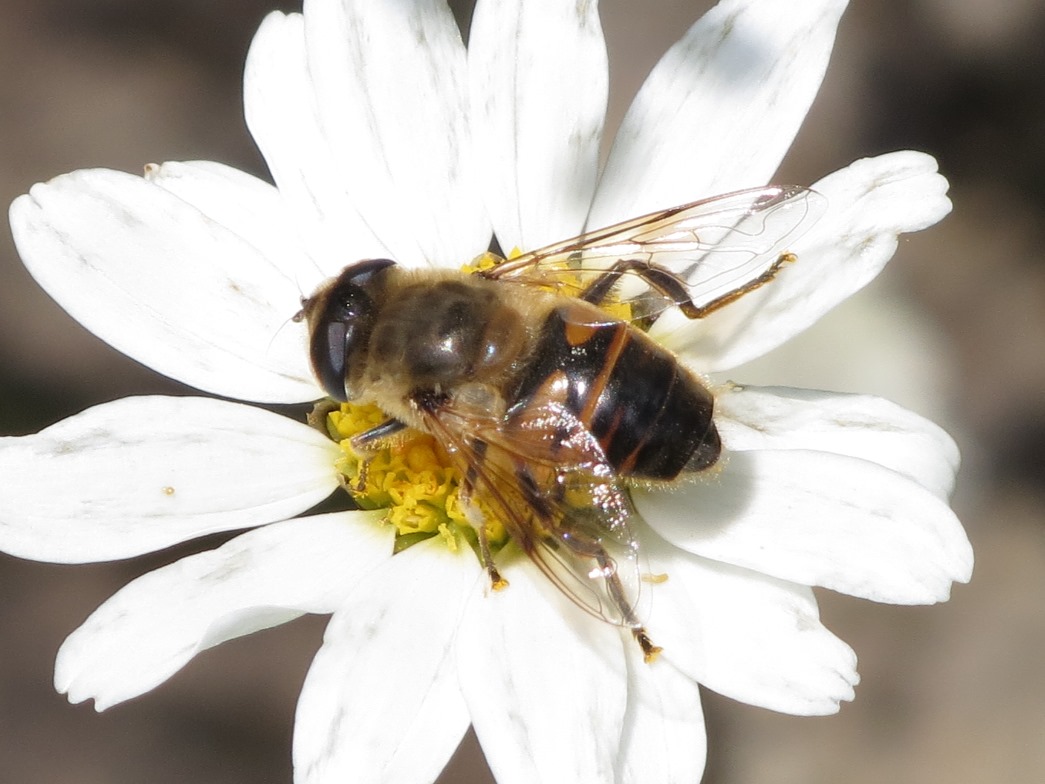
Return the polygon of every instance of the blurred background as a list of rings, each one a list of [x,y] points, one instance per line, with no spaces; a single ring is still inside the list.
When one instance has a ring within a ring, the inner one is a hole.
[[[735,379],[881,393],[942,423],[959,439],[965,459],[955,503],[977,553],[973,583],[956,587],[951,603],[931,608],[885,607],[821,591],[823,619],[859,653],[862,678],[855,701],[833,717],[796,719],[706,694],[709,750],[706,784],[761,782],[814,784],[1028,782],[1045,779],[1045,680],[1040,665],[1045,643],[1045,457],[1045,97],[1045,0],[854,0],[842,23],[827,80],[777,180],[808,183],[861,157],[908,147],[933,153],[951,182],[955,212],[938,227],[906,238],[882,277],[810,331]],[[311,658],[321,640],[325,618],[309,618],[210,650],[153,693],[97,716],[90,704],[71,706],[51,686],[54,653],[66,635],[126,581],[183,552],[124,563],[75,567],[35,564],[0,555],[0,779],[10,782],[284,784],[291,781],[290,748],[295,700]],[[267,176],[242,120],[240,71],[251,35],[266,12],[296,5],[275,0],[0,0],[0,202],[6,204],[33,183],[73,169],[104,166],[136,172],[148,161],[210,158]],[[0,232],[0,434],[31,433],[88,406],[130,394],[188,391],[116,353],[74,323],[35,286],[21,266],[6,228]],[[611,129],[659,55],[712,3],[692,0],[601,0],[611,64]],[[490,782],[475,740],[467,739],[441,782]]]

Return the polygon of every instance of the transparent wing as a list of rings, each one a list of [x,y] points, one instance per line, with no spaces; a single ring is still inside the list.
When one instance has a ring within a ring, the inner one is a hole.
[[[608,623],[631,628],[641,628],[640,554],[631,521],[636,515],[626,490],[608,464],[597,441],[571,413],[554,402],[546,402],[503,420],[449,404],[426,416],[425,425],[442,442],[471,487],[474,501],[497,517],[520,548],[563,593],[584,610]]]
[[[698,307],[738,289],[767,272],[824,213],[828,201],[821,194],[800,186],[768,186],[722,195],[643,216],[542,248],[502,263],[481,274],[495,279],[543,287],[576,297],[604,273],[622,260],[633,260],[671,276]],[[641,316],[677,303],[659,294],[660,302],[649,301],[650,286],[640,267],[623,271],[616,286],[615,302],[642,303]]]

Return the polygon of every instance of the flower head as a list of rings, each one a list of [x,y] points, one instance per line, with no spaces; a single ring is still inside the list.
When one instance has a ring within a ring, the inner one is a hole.
[[[103,709],[156,687],[206,647],[312,612],[333,614],[299,700],[294,752],[297,781],[431,781],[472,723],[498,781],[694,781],[705,761],[698,683],[746,702],[797,714],[833,713],[857,683],[854,653],[820,624],[812,585],[897,604],[939,602],[972,571],[970,544],[947,503],[959,459],[954,444],[938,427],[885,401],[871,397],[716,383],[715,419],[726,453],[715,475],[674,489],[633,488],[642,551],[649,564],[651,605],[645,623],[665,654],[648,665],[626,632],[579,612],[523,557],[502,565],[510,587],[495,593],[471,547],[450,547],[462,502],[438,441],[420,439],[362,471],[338,442],[359,432],[359,410],[340,410],[324,432],[254,406],[206,398],[139,397],[98,406],[32,436],[0,440],[0,549],[26,558],[76,563],[132,557],[213,532],[252,528],[216,549],[184,558],[133,581],[95,612],[61,647],[54,675],[58,689]],[[312,0],[301,15],[272,14],[263,22],[248,57],[245,84],[247,122],[270,167],[274,186],[217,163],[197,162],[148,166],[144,178],[107,170],[77,171],[36,186],[10,208],[14,236],[27,269],[60,304],[96,334],[137,360],[206,392],[256,403],[308,402],[324,395],[309,366],[306,325],[288,321],[302,297],[357,258],[393,258],[405,266],[457,269],[497,242],[524,251],[655,210],[770,181],[822,79],[844,1],[826,0],[786,6],[770,0],[725,0],[694,25],[657,65],[633,103],[601,174],[597,167],[607,89],[607,61],[595,3],[479,0],[467,50],[445,4],[436,0],[389,3]],[[813,185],[829,205],[823,217],[789,249],[799,259],[775,280],[697,322],[667,312],[648,333],[699,374],[722,372],[777,347],[873,278],[893,254],[899,234],[931,226],[950,210],[945,181],[927,155],[907,151],[859,161]],[[356,490],[362,510],[299,516],[342,485]]]

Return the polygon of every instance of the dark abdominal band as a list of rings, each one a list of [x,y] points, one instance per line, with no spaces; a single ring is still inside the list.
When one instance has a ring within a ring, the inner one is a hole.
[[[642,333],[621,322],[580,328],[565,321],[561,307],[552,312],[546,320],[530,365],[523,371],[511,400],[513,410],[521,410],[533,400],[551,396],[573,413],[599,441],[609,463],[619,475],[650,480],[672,480],[684,470],[699,470],[714,462],[718,455],[718,436],[712,421],[713,399],[709,392],[666,351]],[[549,386],[549,379],[557,379],[559,384]]]

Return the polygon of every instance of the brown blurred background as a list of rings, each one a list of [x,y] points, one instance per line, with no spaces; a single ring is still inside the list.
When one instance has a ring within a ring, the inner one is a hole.
[[[839,716],[809,719],[778,715],[707,694],[708,784],[763,782],[809,784],[1028,782],[1045,780],[1045,611],[1045,261],[1040,250],[1045,238],[1045,0],[855,0],[843,21],[826,83],[778,179],[808,183],[860,157],[904,147],[932,152],[951,181],[955,211],[941,226],[906,240],[884,275],[813,331],[735,379],[883,393],[945,424],[961,442],[965,462],[955,503],[977,551],[976,574],[945,606],[897,609],[821,592],[824,620],[858,652],[863,682]],[[42,565],[0,556],[0,782],[283,784],[291,780],[290,746],[295,698],[322,633],[324,618],[309,618],[207,651],[162,688],[98,716],[90,705],[70,706],[51,687],[53,656],[66,635],[127,580],[181,553],[123,563],[77,567]],[[99,165],[138,172],[145,161],[203,159],[221,160],[264,176],[265,169],[242,123],[240,70],[253,30],[269,9],[296,10],[282,0],[0,0],[0,202],[7,203],[33,183],[69,170]],[[26,434],[91,405],[129,394],[188,391],[110,350],[67,317],[28,279],[4,230],[0,235],[0,434]],[[711,3],[691,0],[602,0],[611,64],[611,128],[660,54]],[[446,782],[489,782],[475,742],[468,740],[442,779]]]

